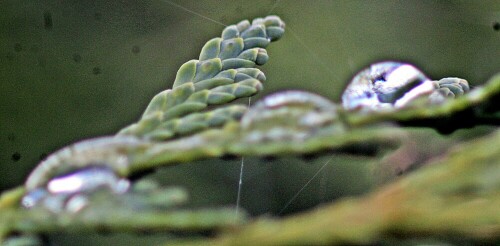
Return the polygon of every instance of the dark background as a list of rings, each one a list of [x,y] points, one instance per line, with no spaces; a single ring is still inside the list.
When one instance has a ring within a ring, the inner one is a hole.
[[[483,83],[500,69],[500,32],[494,23],[500,21],[500,1],[243,1],[174,1],[179,5],[215,21],[208,20],[165,1],[36,1],[2,0],[0,8],[0,190],[20,185],[34,166],[46,155],[66,145],[81,139],[113,134],[123,127],[137,120],[151,98],[160,91],[171,87],[177,70],[186,61],[197,58],[202,45],[212,37],[219,36],[224,26],[246,19],[277,14],[287,23],[285,37],[267,48],[271,59],[262,69],[267,77],[264,92],[259,97],[283,89],[301,89],[315,92],[338,102],[343,88],[356,71],[373,62],[387,59],[408,61],[418,66],[432,78],[452,76],[466,78],[473,86]],[[368,157],[348,155],[327,155],[313,161],[290,157],[269,161],[246,157],[241,206],[253,214],[277,213],[315,173],[321,166],[331,159],[326,167],[288,208],[285,213],[302,209],[343,196],[364,193],[376,182],[373,172],[374,159]],[[183,185],[191,191],[191,206],[231,205],[236,203],[237,186],[241,159],[229,161],[211,160],[161,169],[153,176],[166,185]],[[457,134],[445,138],[430,130],[421,132],[421,143],[445,144]]]

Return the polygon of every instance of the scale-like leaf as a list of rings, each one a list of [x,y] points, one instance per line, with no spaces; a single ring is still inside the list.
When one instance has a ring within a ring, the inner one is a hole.
[[[246,20],[237,24],[226,27],[222,33],[221,38],[212,39],[203,46],[198,60],[191,60],[182,65],[177,73],[172,89],[161,92],[153,98],[140,121],[120,131],[119,135],[152,136],[159,136],[158,132],[163,132],[161,139],[165,139],[169,136],[179,136],[181,132],[169,134],[156,128],[163,122],[201,111],[210,105],[224,104],[239,98],[252,96],[262,89],[262,84],[265,80],[265,76],[255,66],[265,64],[269,58],[265,47],[272,41],[278,40],[284,33],[284,22],[274,15],[254,20],[252,24]],[[193,129],[203,130],[205,127],[195,127],[196,123],[182,122],[191,125],[190,131],[181,131],[185,134],[197,132]],[[196,103],[191,103],[189,98],[196,97]],[[158,134],[149,134],[154,130]],[[174,129],[184,129],[179,126]],[[257,39],[261,41],[251,41]]]

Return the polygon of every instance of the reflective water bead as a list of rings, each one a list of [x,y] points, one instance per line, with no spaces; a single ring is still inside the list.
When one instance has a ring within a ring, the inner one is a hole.
[[[73,199],[75,196],[93,192],[97,190],[105,189],[115,194],[121,194],[127,192],[131,184],[128,180],[119,177],[109,168],[101,166],[90,166],[65,175],[55,177],[49,180],[45,187],[40,187],[28,192],[22,199],[22,205],[27,208],[31,208],[36,206],[41,203],[46,208],[54,212],[58,212],[63,210],[67,207],[73,210],[84,206],[85,197],[81,197],[77,200]]]
[[[111,170],[105,167],[89,167],[60,177],[56,177],[50,180],[47,185],[47,189],[51,194],[62,193],[74,193],[90,191],[100,187],[106,187],[116,193],[122,193],[126,191],[130,185],[128,181],[120,178]]]
[[[337,109],[335,105],[325,98],[312,93],[300,91],[285,91],[268,96],[258,102],[243,116],[241,121],[242,127],[245,132],[247,141],[252,142],[257,142],[271,140],[297,140],[304,139],[315,133],[317,129],[322,127],[337,120]]]
[[[67,174],[90,167],[100,166],[108,168],[121,176],[123,176],[128,173],[130,159],[138,152],[148,147],[150,143],[132,136],[119,136],[115,137],[103,137],[81,141],[59,150],[52,154],[38,165],[30,174],[25,182],[25,186],[28,192],[40,187],[44,186],[55,177],[60,177]]]
[[[432,81],[422,72],[413,65],[405,63],[390,61],[386,61],[373,64],[359,72],[351,81],[345,90],[342,96],[342,102],[345,109],[352,110],[358,109],[371,110],[379,110],[404,107],[413,100],[424,95],[429,95],[437,89],[438,85]]]

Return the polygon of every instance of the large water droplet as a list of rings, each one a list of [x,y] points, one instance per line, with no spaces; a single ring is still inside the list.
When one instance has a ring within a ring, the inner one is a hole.
[[[46,186],[40,187],[30,191],[23,197],[21,203],[23,207],[28,208],[36,207],[40,205],[53,212],[59,212],[64,211],[75,212],[81,209],[87,205],[86,195],[98,191],[106,190],[111,194],[122,194],[128,191],[131,183],[126,179],[118,177],[110,168],[102,166],[90,166],[73,172],[52,178],[47,182]]]
[[[345,90],[342,96],[342,102],[345,109],[352,110],[361,110],[372,111],[404,107],[415,99],[424,95],[430,95],[436,88],[435,84],[422,72],[413,65],[406,63],[390,61],[375,63],[357,73]]]
[[[252,142],[258,142],[270,140],[298,140],[306,138],[315,132],[315,130],[323,126],[331,123],[337,119],[336,106],[327,99],[312,93],[300,91],[285,91],[268,96],[254,105],[242,118],[242,126],[247,135],[246,140]]]

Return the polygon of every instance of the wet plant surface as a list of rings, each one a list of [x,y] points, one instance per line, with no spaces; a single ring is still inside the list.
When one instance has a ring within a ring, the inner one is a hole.
[[[350,71],[347,83],[328,83],[337,89],[323,90],[321,85],[297,87],[294,81],[312,85],[319,71],[331,79],[340,80],[334,70],[342,69],[342,65],[326,68],[324,57],[313,48],[314,39],[308,41],[289,14],[270,16],[259,18],[226,26],[226,20],[199,13],[199,6],[166,1],[161,6],[169,6],[191,16],[215,25],[211,35],[203,38],[183,29],[186,35],[201,40],[196,49],[202,52],[198,55],[177,55],[185,61],[179,70],[169,69],[168,73],[176,75],[172,85],[151,91],[145,98],[152,98],[141,117],[129,126],[115,127],[102,137],[60,144],[33,154],[22,147],[28,133],[8,130],[4,138],[11,151],[4,159],[10,163],[36,165],[23,186],[4,191],[0,199],[0,238],[8,245],[43,244],[50,243],[67,244],[84,237],[82,242],[132,244],[182,243],[195,244],[356,244],[429,242],[446,243],[496,243],[500,234],[499,202],[500,179],[498,138],[500,77],[482,70],[464,76],[459,72],[438,76],[436,70],[454,69],[455,65],[438,65],[431,59],[426,63],[413,64],[403,55],[371,57],[369,62]],[[89,88],[119,70],[74,46],[66,56],[70,66],[81,66],[91,80]],[[5,63],[34,54],[37,66],[46,70],[53,63],[41,45],[28,43],[9,37],[13,42],[5,56]],[[107,110],[108,100],[117,90],[134,91],[135,97],[142,94],[135,87],[125,88],[110,84],[101,100],[84,105],[76,96],[71,105],[84,111],[86,106],[95,104],[104,109],[94,115],[98,118],[127,112],[127,108]],[[62,13],[48,5],[38,18],[45,37],[60,33]],[[277,69],[273,61],[282,60],[283,47],[290,47],[288,41],[300,46],[290,53],[304,65]],[[123,44],[132,59],[143,59],[152,52],[144,41]],[[147,14],[159,23],[141,22],[138,35],[180,17]],[[115,17],[97,9],[104,7],[99,5],[87,10],[92,22],[110,24]],[[291,6],[275,1],[262,12],[272,14]],[[489,20],[474,20],[477,25],[483,23],[492,40],[497,33]],[[337,37],[344,48],[351,46],[346,38]],[[469,5],[468,17],[481,10]],[[147,12],[154,8],[152,3],[136,13]],[[307,67],[307,57],[312,58],[313,69]],[[276,77],[275,69],[290,76]],[[448,12],[435,10],[445,20]],[[224,28],[220,38],[209,38]],[[430,6],[413,6],[416,12]],[[55,104],[65,110],[71,108],[64,104]],[[116,98],[122,104],[129,99]],[[9,83],[7,89],[20,83]]]

